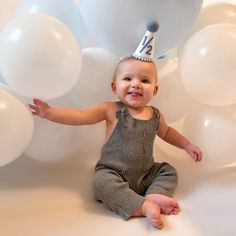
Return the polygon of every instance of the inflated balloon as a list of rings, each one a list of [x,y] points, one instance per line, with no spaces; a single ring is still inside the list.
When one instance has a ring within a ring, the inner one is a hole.
[[[0,72],[0,84],[6,84],[6,83],[1,74]]]
[[[40,118],[34,116],[35,126],[35,131],[31,141],[24,153],[30,157],[37,160],[48,162],[52,162],[59,161],[72,156],[79,148],[79,140],[82,138],[79,138],[80,134],[78,128],[76,127],[59,124]]]
[[[173,122],[183,117],[190,108],[194,106],[196,102],[186,93],[181,82],[179,78],[178,67],[178,61],[175,59],[169,61],[160,69],[158,69],[158,87],[159,87],[157,95],[153,98],[152,104],[157,107],[164,114],[165,118],[168,123]]]
[[[14,97],[21,101],[21,102],[27,106],[27,108],[29,108],[28,106],[28,102],[26,97],[24,97],[17,92],[16,90],[9,86],[5,83],[0,83],[0,88],[3,89],[13,95],[14,95]]]
[[[39,0],[28,0],[22,5],[18,11],[17,15],[22,16],[31,13],[31,14],[36,13],[41,13],[49,15],[54,17],[66,24],[67,26],[79,41],[81,47],[81,44],[86,43],[84,42],[85,38],[86,33],[87,34],[85,26],[79,10],[78,4],[74,2],[76,1],[70,0],[49,0],[45,1]]]
[[[37,97],[45,99],[51,99],[62,95],[74,86],[79,76],[81,63],[81,55],[79,46],[75,38],[69,29],[60,21],[53,17],[41,14],[31,14],[20,17],[14,19],[2,29],[0,40],[0,69],[3,76],[7,83],[21,94],[27,97]]]
[[[231,163],[236,161],[236,155],[235,157],[236,149],[236,120],[232,118],[225,117],[214,112],[209,111],[205,111],[192,113],[187,115],[185,119],[183,128],[183,132],[192,142],[196,144],[201,148],[203,152],[204,160],[210,163],[218,165],[222,165]]]
[[[157,33],[157,57],[161,56],[174,47],[188,34],[198,15],[202,6],[202,0],[164,0],[149,0],[151,1],[135,0],[118,1],[102,0],[98,1],[90,0],[81,0],[79,4],[81,13],[85,23],[93,36],[101,43],[102,47],[107,48],[118,55],[123,57],[133,53],[137,47],[146,30],[146,22],[151,19],[156,19],[159,23],[160,27]]]
[[[85,134],[83,130],[80,127],[60,124],[50,121],[34,116],[35,125],[35,129],[34,134],[30,143],[24,153],[31,158],[37,160],[47,162],[54,162],[62,160],[70,157],[80,149],[81,145],[80,145],[82,138]],[[71,98],[67,94],[58,98],[50,100],[49,103],[52,106],[65,108],[71,107],[76,108],[77,106]]]
[[[120,60],[120,58],[109,51],[105,49],[96,47],[92,47],[90,48],[86,48],[82,50],[82,56],[83,60],[82,64],[81,73],[79,78],[76,84],[69,93],[82,107],[93,106],[101,102],[106,101],[110,101],[114,100],[114,95],[111,88],[111,83],[114,73],[115,69],[117,65]]]
[[[236,53],[236,26],[231,24],[214,24],[206,27],[194,34],[186,43],[179,58],[179,65],[180,77],[187,92],[194,98],[200,102],[208,105],[219,106],[224,106],[236,103]]]
[[[0,90],[0,134],[1,132],[0,139],[0,148],[1,152],[0,157],[0,166],[6,165],[14,160],[20,156],[28,146],[33,134],[34,128],[34,124],[32,116],[30,111],[26,105],[20,100],[8,91],[6,91],[1,85]]]
[[[217,4],[212,4],[207,6],[203,8],[202,9],[198,17],[193,29],[193,32],[196,32],[205,27],[209,25],[215,24],[228,23],[236,25],[236,6],[232,4],[226,3],[215,3]]]

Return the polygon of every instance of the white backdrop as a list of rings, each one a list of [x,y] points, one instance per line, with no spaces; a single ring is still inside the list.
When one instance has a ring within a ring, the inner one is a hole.
[[[183,151],[169,145],[160,140],[156,140],[154,154],[158,161],[166,161],[175,166],[179,174],[179,185],[175,197],[180,203],[182,211],[178,216],[172,216],[164,217],[167,226],[161,231],[152,228],[144,218],[134,219],[126,222],[116,216],[102,205],[94,202],[91,185],[93,168],[99,157],[100,148],[103,143],[104,123],[90,127],[80,127],[73,131],[73,152],[67,151],[63,146],[59,147],[61,141],[67,143],[71,141],[60,136],[61,130],[57,130],[52,138],[55,142],[45,144],[43,153],[47,153],[47,145],[55,146],[58,150],[50,155],[54,158],[64,151],[71,157],[50,162],[40,161],[23,154],[14,161],[5,166],[0,167],[0,234],[6,236],[46,236],[50,235],[65,236],[84,235],[88,236],[93,235],[103,236],[110,235],[157,235],[206,236],[211,235],[226,236],[236,234],[235,217],[236,206],[234,202],[236,197],[236,168],[235,164],[224,166],[216,166],[206,162],[197,165],[191,161]],[[0,29],[16,16],[17,11],[24,1],[20,0],[0,0]],[[196,102],[191,99],[189,104],[173,116],[169,115],[169,121],[176,128],[182,131],[184,111],[199,108]],[[55,105],[67,106],[69,103],[80,108],[84,104],[78,104],[73,98],[65,96],[51,101]],[[225,132],[226,128],[222,126],[222,132],[219,137],[215,134],[217,141],[214,145],[220,145],[228,147],[229,143],[225,137],[230,134]],[[90,34],[86,36],[80,48],[99,45]],[[98,50],[99,55],[113,67],[118,59],[113,57],[114,61],[108,61],[110,54],[106,51]],[[235,112],[235,107],[226,107],[222,112],[229,117]],[[223,2],[219,0],[204,0],[204,6]],[[185,94],[181,94],[178,99],[186,100]],[[88,62],[96,64],[88,54]],[[236,0],[229,0],[224,2],[236,4]],[[234,159],[235,154],[232,150],[229,158]],[[91,99],[87,101],[90,105],[97,101]],[[175,62],[172,61],[171,66],[175,67]],[[172,101],[176,101],[176,97],[172,97]],[[109,71],[108,78],[113,73]],[[49,137],[54,132],[48,132]],[[59,140],[54,140],[56,136]],[[100,85],[104,88],[105,84]],[[113,96],[109,94],[109,98]],[[212,141],[209,145],[213,145]]]

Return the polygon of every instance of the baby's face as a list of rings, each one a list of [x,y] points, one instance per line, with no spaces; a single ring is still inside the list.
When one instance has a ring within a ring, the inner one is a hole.
[[[150,62],[144,62],[137,60],[132,59],[122,62],[119,66],[116,73],[115,79],[112,83],[112,89],[119,99],[121,101],[127,105],[133,107],[142,107],[146,105],[153,97],[157,92],[158,87],[157,84],[157,73],[156,68],[154,63]]]

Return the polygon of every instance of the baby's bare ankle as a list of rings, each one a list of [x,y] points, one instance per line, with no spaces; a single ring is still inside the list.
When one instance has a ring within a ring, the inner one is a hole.
[[[132,216],[137,217],[146,216],[146,211],[151,208],[152,202],[150,200],[146,199],[145,199],[141,207],[134,211],[134,214],[133,212]]]

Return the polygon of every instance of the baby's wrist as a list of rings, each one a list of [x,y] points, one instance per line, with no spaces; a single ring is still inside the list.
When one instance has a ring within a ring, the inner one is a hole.
[[[189,145],[191,145],[191,142],[189,141],[187,141],[183,148],[183,149],[187,150],[185,149],[188,149]]]
[[[51,107],[49,107],[45,110],[44,114],[44,118],[48,120],[51,120],[52,118],[52,114],[53,114],[51,110],[52,110]]]

